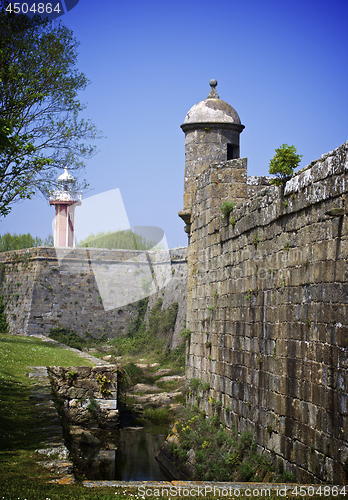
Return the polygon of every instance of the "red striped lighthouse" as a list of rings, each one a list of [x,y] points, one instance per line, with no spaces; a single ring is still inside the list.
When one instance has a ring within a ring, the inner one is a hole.
[[[63,247],[75,247],[75,207],[81,205],[82,192],[76,191],[76,179],[69,173],[66,167],[63,173],[57,178],[56,185],[56,189],[51,193],[50,200],[50,205],[55,205],[54,246]]]

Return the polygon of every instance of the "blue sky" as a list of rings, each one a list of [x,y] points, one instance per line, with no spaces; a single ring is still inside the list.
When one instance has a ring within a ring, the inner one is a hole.
[[[178,0],[174,2],[133,0],[127,2],[80,0],[77,6],[61,18],[80,42],[78,67],[92,82],[80,96],[81,101],[88,104],[83,116],[92,120],[106,138],[98,141],[99,153],[87,163],[86,178],[93,189],[87,196],[118,188],[121,193],[130,224],[134,226],[157,226],[164,230],[170,247],[187,245],[187,238],[177,213],[182,207],[184,166],[184,134],[180,128],[187,112],[195,103],[206,98],[209,92],[209,79],[217,78],[219,95],[236,109],[245,128],[241,135],[241,157],[248,157],[248,175],[267,175],[269,161],[277,147],[284,143],[294,144],[302,157],[301,167],[339,146],[348,139],[348,66],[347,62],[348,44],[348,2],[344,0],[319,1],[305,0],[237,0]],[[17,205],[9,216],[0,222],[0,232],[27,232],[44,238],[50,233],[54,210],[45,200],[35,199]]]

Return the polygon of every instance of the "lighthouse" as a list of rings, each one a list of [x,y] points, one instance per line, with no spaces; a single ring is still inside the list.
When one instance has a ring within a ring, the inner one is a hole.
[[[54,242],[54,246],[63,247],[75,247],[75,207],[81,205],[82,192],[76,190],[76,180],[68,171],[65,167],[64,173],[59,176],[56,181],[56,189],[51,193],[50,200],[50,204],[55,206]]]

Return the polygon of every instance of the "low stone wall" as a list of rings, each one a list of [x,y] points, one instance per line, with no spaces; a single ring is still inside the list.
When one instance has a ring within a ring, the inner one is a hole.
[[[93,368],[85,366],[62,368],[64,367],[48,367],[48,371],[54,392],[63,417],[69,424],[85,428],[96,427],[104,429],[115,428],[118,424],[117,393],[117,365],[111,365],[109,366],[98,366]]]
[[[133,320],[137,315],[136,301],[150,294],[149,309],[156,302],[156,297],[162,297],[164,308],[176,301],[179,305],[177,321],[168,343],[171,348],[176,347],[180,340],[179,334],[186,314],[186,294],[187,282],[186,259],[186,248],[179,248],[168,251],[150,252],[127,250],[107,250],[102,249],[41,247],[32,249],[0,253],[0,283],[5,307],[5,311],[10,333],[19,334],[36,334],[49,335],[51,328],[68,328],[82,335],[88,333],[97,338],[105,335],[108,339],[126,334]]]
[[[184,481],[193,479],[194,475],[195,454],[192,448],[187,454],[187,459],[185,463],[182,463],[174,454],[171,449],[171,445],[178,444],[179,438],[175,424],[170,435],[169,434],[157,454],[155,458],[173,479]]]

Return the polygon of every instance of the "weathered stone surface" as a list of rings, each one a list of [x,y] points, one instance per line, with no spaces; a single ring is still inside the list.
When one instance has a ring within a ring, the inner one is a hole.
[[[103,335],[109,338],[117,337],[126,334],[131,323],[137,314],[135,299],[129,297],[128,305],[117,307],[113,292],[115,280],[111,272],[120,266],[123,270],[122,278],[126,290],[141,286],[139,280],[134,284],[134,276],[141,271],[140,256],[148,263],[144,252],[128,250],[107,250],[79,248],[71,249],[39,248],[0,253],[0,262],[3,266],[0,276],[0,282],[10,334],[40,334],[48,336],[51,329],[59,327],[73,330],[83,337],[87,331],[97,339]],[[178,315],[175,327],[168,340],[168,345],[174,349],[181,341],[180,333],[186,314],[186,248],[177,248],[164,253],[167,259],[169,273],[168,282],[158,293],[151,296],[148,308],[152,307],[161,296],[165,308],[177,301],[179,305]],[[164,256],[159,252],[147,252],[158,283],[159,282]],[[94,267],[88,263],[94,261]]]
[[[211,386],[209,391],[198,390],[187,399],[194,404],[200,395],[200,406],[211,416],[214,410],[208,398],[222,402],[222,416],[228,426],[235,425],[238,431],[252,430],[257,442],[276,461],[283,460],[286,469],[294,473],[298,481],[328,481],[342,484],[346,482],[343,466],[348,457],[347,369],[348,295],[347,277],[348,233],[346,214],[348,142],[293,176],[286,184],[284,194],[281,188],[266,185],[268,180],[249,179],[246,184],[250,198],[233,180],[244,180],[240,170],[242,159],[224,163],[206,162],[204,170],[189,181],[194,188],[190,190],[191,219],[188,255],[188,303],[187,326],[192,332],[188,347],[186,374],[188,378],[198,378]],[[236,201],[245,198],[233,208],[228,221],[222,218],[221,201]],[[232,410],[226,416],[224,410],[227,406]]]
[[[102,443],[101,442],[101,441],[89,431],[80,427],[76,426],[71,426],[70,429],[70,434],[73,439],[77,440],[79,444],[83,444],[92,446],[96,446]]]
[[[53,388],[56,394],[62,403],[67,421],[71,424],[86,427],[94,426],[97,424],[101,428],[105,427],[116,426],[118,422],[117,397],[117,366],[112,365],[108,366],[98,366],[93,368],[87,367],[71,367],[59,369],[58,367],[49,367],[48,370],[50,374]],[[104,377],[111,382],[104,384],[97,378]]]

